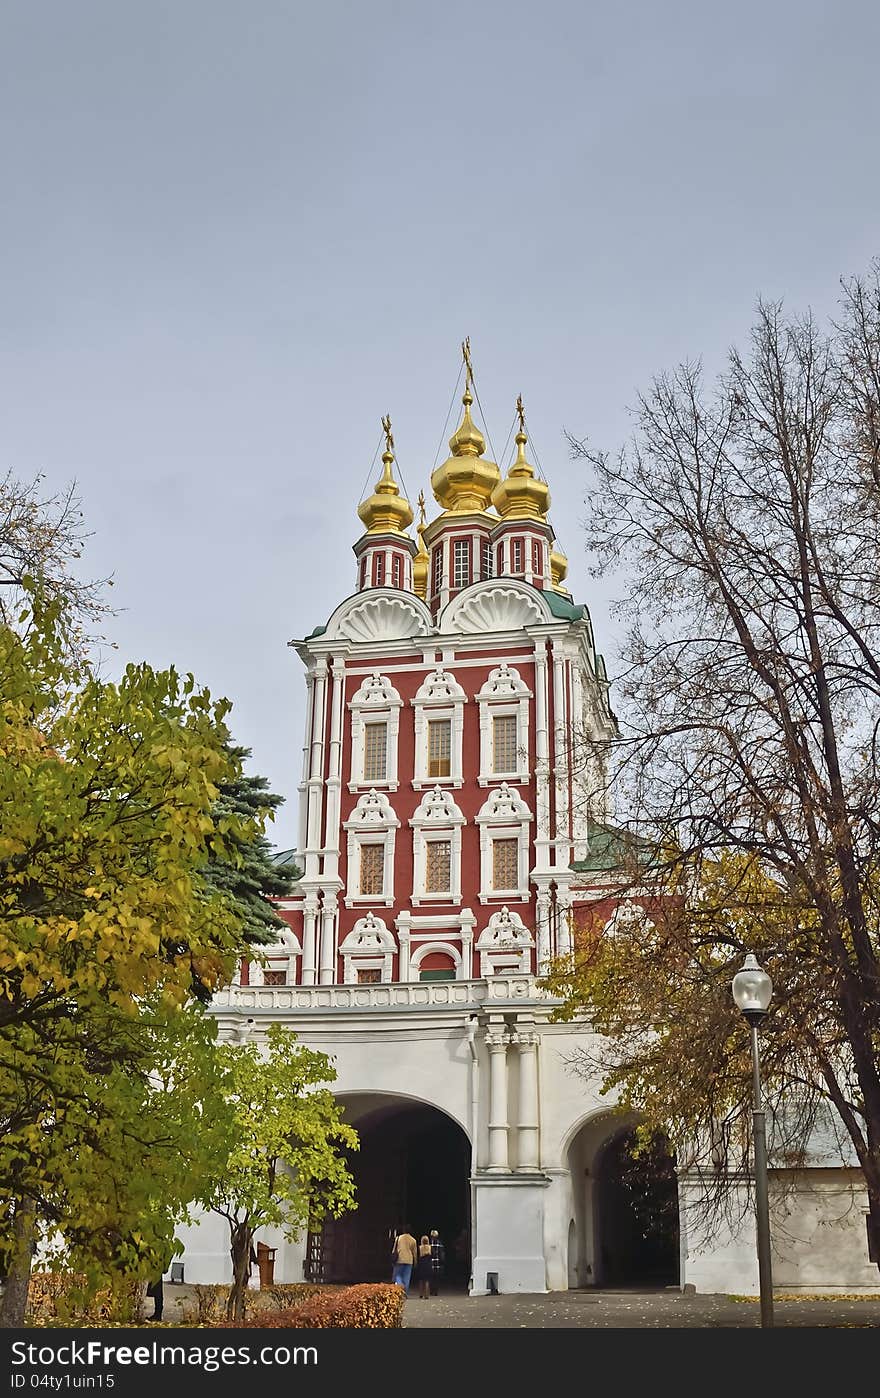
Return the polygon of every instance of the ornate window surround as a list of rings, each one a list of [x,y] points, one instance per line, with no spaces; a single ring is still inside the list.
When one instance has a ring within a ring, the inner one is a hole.
[[[452,915],[430,914],[414,915],[407,911],[402,912],[395,921],[400,950],[400,981],[418,980],[418,968],[424,955],[431,951],[438,951],[451,956],[456,966],[456,979],[470,979],[474,930],[476,918],[469,906]],[[411,974],[414,960],[416,975]],[[413,948],[413,943],[419,943],[418,947]]]
[[[529,734],[530,702],[533,695],[516,669],[505,662],[491,672],[476,697],[479,706],[480,746],[480,767],[478,781],[481,788],[503,781],[525,784],[529,779]],[[497,716],[513,716],[517,717],[516,770],[511,772],[493,772],[493,738],[492,719]]]
[[[480,975],[486,977],[502,972],[530,973],[531,967],[531,952],[534,945],[534,938],[523,923],[519,914],[505,905],[491,916],[486,927],[481,933],[476,943],[476,949],[480,954]]]
[[[349,820],[342,823],[347,833],[347,884],[344,902],[346,907],[375,905],[394,906],[393,874],[396,833],[400,823],[384,791],[372,787],[361,795]],[[366,844],[382,844],[384,848],[383,893],[374,895],[360,894],[360,847]]]
[[[502,781],[500,786],[491,790],[475,821],[480,826],[480,851],[481,883],[479,899],[482,904],[492,902],[508,904],[515,901],[528,902],[529,861],[528,856],[529,826],[533,818],[527,804],[516,790],[511,789],[507,782]],[[518,842],[518,887],[510,890],[495,890],[492,885],[493,872],[492,843],[495,838],[515,838]]]
[[[464,704],[468,701],[465,692],[454,676],[438,665],[425,679],[411,702],[415,712],[415,751],[413,789],[420,790],[438,785],[459,788],[463,785],[462,754],[462,742],[464,719]],[[429,777],[428,772],[428,721],[448,718],[451,724],[450,776],[446,777]]]
[[[375,789],[394,791],[398,789],[398,740],[400,716],[403,701],[388,677],[375,670],[371,675],[365,676],[358,690],[349,702],[348,707],[351,713],[351,747],[349,792]],[[386,742],[386,775],[382,781],[366,781],[363,777],[365,727],[368,722],[385,722],[387,727]]]
[[[258,948],[260,955],[268,962],[276,963],[265,968],[254,958],[247,958],[249,962],[249,983],[256,986],[264,984],[264,969],[286,969],[287,985],[297,984],[297,959],[302,957],[302,949],[300,941],[291,928],[287,927],[278,930],[278,940],[270,945],[266,944]],[[237,971],[232,983],[239,983],[239,972]]]
[[[394,938],[384,921],[370,910],[356,922],[339,946],[339,953],[343,959],[343,985],[357,984],[357,974],[359,970],[376,969],[380,971],[382,984],[392,981],[393,957],[397,947]]]
[[[426,791],[409,823],[413,831],[413,885],[411,902],[414,907],[424,903],[447,903],[459,904],[461,900],[461,863],[462,828],[467,821],[450,793],[435,782],[432,790]],[[426,891],[427,873],[427,846],[433,840],[441,840],[450,843],[450,887],[448,891],[430,892]]]

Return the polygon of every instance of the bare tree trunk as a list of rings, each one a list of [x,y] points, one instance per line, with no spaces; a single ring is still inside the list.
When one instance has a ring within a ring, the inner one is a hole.
[[[227,1307],[227,1320],[243,1321],[245,1315],[246,1295],[250,1273],[250,1262],[253,1234],[247,1220],[232,1226],[231,1231],[231,1254],[233,1266],[233,1280]]]
[[[35,1231],[35,1206],[31,1200],[23,1200],[16,1203],[13,1226],[13,1250],[0,1301],[0,1328],[21,1328],[24,1324],[32,1262]]]

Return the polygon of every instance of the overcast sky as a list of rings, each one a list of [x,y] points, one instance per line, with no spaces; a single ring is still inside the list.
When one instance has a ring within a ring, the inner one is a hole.
[[[522,391],[576,600],[587,601],[613,670],[608,588],[589,577],[582,469],[568,459],[564,428],[612,450],[628,435],[628,407],[654,374],[692,355],[717,368],[730,343],[744,340],[758,294],[824,314],[834,307],[840,276],[864,270],[880,248],[877,97],[880,8],[875,0],[709,0],[440,2],[377,0],[0,0],[0,140],[3,254],[0,274],[0,466],[27,478],[43,470],[52,489],[77,479],[90,528],[89,571],[115,575],[112,669],[131,659],[176,664],[233,701],[232,730],[286,802],[271,836],[280,847],[294,844],[304,702],[301,664],[285,643],[310,631],[353,589],[357,507],[380,436],[380,415],[391,412],[400,466],[412,497],[427,486],[459,368],[459,341],[470,335],[480,398],[499,453]]]

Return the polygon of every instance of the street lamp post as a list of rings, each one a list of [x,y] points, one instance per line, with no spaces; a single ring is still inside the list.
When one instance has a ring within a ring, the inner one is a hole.
[[[766,1133],[765,1116],[761,1090],[758,1027],[766,1017],[772,995],[772,982],[752,953],[746,955],[743,966],[733,979],[732,986],[734,1000],[749,1025],[750,1032],[753,1076],[753,1139],[756,1205],[757,1246],[762,1329],[773,1326],[773,1311]]]

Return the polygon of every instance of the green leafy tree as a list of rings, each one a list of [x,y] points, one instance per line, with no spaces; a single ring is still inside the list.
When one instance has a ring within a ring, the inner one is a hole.
[[[224,1076],[225,1111],[234,1142],[216,1186],[202,1201],[228,1221],[233,1274],[227,1317],[242,1319],[255,1230],[266,1225],[279,1226],[293,1240],[310,1221],[355,1208],[355,1189],[342,1152],[358,1147],[357,1133],[342,1120],[342,1113],[327,1085],[337,1076],[328,1056],[297,1044],[295,1035],[274,1024],[267,1031],[265,1050],[257,1044],[221,1045],[217,1050]]]
[[[260,819],[216,809],[221,785],[237,776],[225,720],[229,706],[175,671],[129,665],[118,683],[103,682],[71,655],[60,599],[23,610],[18,630],[0,625],[0,1102],[0,1247],[20,1251],[22,1222],[29,1214],[60,1223],[80,1175],[73,1143],[88,1129],[109,1160],[114,1123],[125,1120],[150,1064],[138,1027],[147,1006],[171,1015],[227,981],[245,944],[236,903],[202,877],[208,842],[214,859],[238,859],[237,846],[262,834]]]

